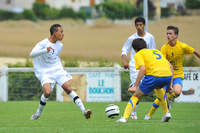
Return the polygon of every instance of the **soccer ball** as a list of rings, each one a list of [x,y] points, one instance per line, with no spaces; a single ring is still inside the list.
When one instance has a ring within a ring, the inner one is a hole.
[[[120,110],[118,106],[114,104],[110,104],[105,108],[105,112],[108,118],[113,118],[119,115],[120,114]]]

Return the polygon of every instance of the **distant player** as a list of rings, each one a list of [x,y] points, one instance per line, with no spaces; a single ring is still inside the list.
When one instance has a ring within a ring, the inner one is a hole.
[[[91,110],[86,110],[81,100],[75,92],[73,91],[69,82],[72,78],[71,75],[64,71],[63,67],[61,63],[60,57],[59,57],[62,50],[63,45],[60,41],[63,39],[64,35],[63,30],[60,24],[53,24],[50,28],[50,37],[43,40],[36,44],[36,45],[32,50],[30,54],[30,56],[34,58],[33,59],[34,69],[36,77],[40,80],[41,84],[44,89],[44,92],[41,97],[39,106],[36,112],[31,116],[31,120],[35,120],[39,118],[40,117],[48,99],[56,83],[58,83],[64,90],[73,100],[75,104],[79,107],[83,114],[85,115],[86,119],[90,118],[91,112],[92,114]]]
[[[137,32],[130,36],[123,46],[122,49],[121,57],[122,59],[123,65],[125,69],[129,69],[130,73],[130,78],[131,82],[130,86],[132,86],[136,80],[136,79],[138,72],[135,68],[135,63],[134,58],[135,52],[132,47],[132,41],[137,38],[141,38],[144,39],[147,45],[147,48],[151,49],[155,49],[156,47],[155,41],[153,35],[149,33],[144,31],[145,23],[145,19],[141,17],[139,17],[135,19],[135,27],[137,31]],[[137,112],[137,105],[135,109],[130,116],[132,119],[136,119],[137,121],[137,115],[136,110]],[[128,65],[127,58],[129,52],[131,53],[130,58],[129,64]],[[129,92],[133,93],[136,91],[131,89],[130,88]]]
[[[173,83],[171,89],[168,94],[167,97],[169,101],[169,109],[171,109],[172,100],[177,97],[181,94],[183,85],[182,80],[184,75],[183,70],[183,59],[184,55],[192,54],[193,53],[199,58],[200,58],[200,54],[193,48],[187,44],[179,41],[178,39],[178,35],[179,31],[178,27],[172,26],[168,26],[167,29],[167,36],[168,42],[162,46],[161,51],[165,58],[170,62],[173,67],[174,71],[173,78]],[[157,98],[154,102],[150,111],[145,117],[144,119],[147,120],[151,119],[151,118],[155,111],[159,106],[160,104],[160,100],[158,99]],[[167,89],[166,87],[165,89]]]
[[[165,95],[165,91],[162,88],[165,86],[169,86],[171,82],[172,76],[172,68],[170,64],[164,57],[159,50],[153,49],[148,49],[144,40],[140,38],[133,40],[132,45],[136,53],[134,57],[136,69],[139,70],[137,77],[137,78],[134,84],[130,89],[134,89],[136,90],[132,97],[130,99],[125,109],[125,111],[122,117],[122,118],[116,121],[119,122],[126,123],[132,111],[135,107],[137,103],[139,100],[139,98],[145,94],[147,94],[154,90],[156,94],[156,95],[161,101],[161,103],[164,115],[163,114],[162,121],[164,122],[168,122],[168,121],[171,117],[171,115],[168,109]]]

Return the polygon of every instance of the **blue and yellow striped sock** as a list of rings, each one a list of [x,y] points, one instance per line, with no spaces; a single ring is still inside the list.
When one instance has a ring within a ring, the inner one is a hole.
[[[133,96],[132,96],[129,101],[125,109],[125,111],[123,115],[123,118],[128,119],[130,115],[134,108],[135,108],[136,104],[139,100],[137,97]]]
[[[163,112],[165,115],[168,111],[169,112],[167,104],[167,98],[166,100],[167,97],[164,89],[162,88],[160,89],[155,89],[156,96],[160,99],[160,103],[162,107]]]
[[[152,116],[155,112],[156,111],[160,104],[160,100],[157,98],[156,98],[153,103],[151,108],[148,114],[147,115],[151,117],[152,117]]]

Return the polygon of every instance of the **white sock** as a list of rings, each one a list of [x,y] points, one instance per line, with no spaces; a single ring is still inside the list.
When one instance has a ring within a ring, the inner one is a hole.
[[[37,112],[40,116],[45,106],[48,99],[48,98],[45,97],[43,93],[40,100],[39,108],[38,106]]]
[[[71,91],[71,93],[69,94],[72,98],[76,105],[79,107],[83,114],[85,113],[85,108],[81,100],[76,93],[77,92]]]
[[[41,99],[42,102],[45,103],[48,101],[48,98],[45,97],[44,94],[42,94]]]

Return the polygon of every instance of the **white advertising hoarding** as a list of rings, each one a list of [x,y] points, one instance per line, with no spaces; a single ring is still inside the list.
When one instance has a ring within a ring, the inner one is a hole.
[[[76,91],[79,96],[83,101],[94,102],[102,102],[121,101],[121,84],[120,69],[114,67],[112,68],[81,68],[83,69],[78,68],[73,70],[66,70],[72,75],[73,79],[71,81],[72,89]],[[62,88],[61,87],[57,85],[57,95],[56,97],[57,101],[69,101],[72,99],[64,93]],[[79,70],[79,71],[76,70],[80,69]]]
[[[177,102],[200,102],[200,68],[198,67],[185,67],[184,69],[184,73],[183,86],[181,95],[177,98],[174,100]]]

